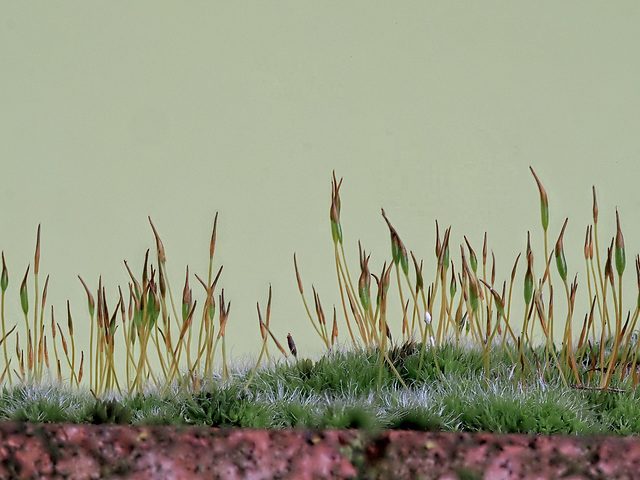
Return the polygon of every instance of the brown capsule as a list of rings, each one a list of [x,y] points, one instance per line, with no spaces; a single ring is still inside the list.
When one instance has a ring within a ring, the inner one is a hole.
[[[47,339],[48,338],[44,337],[44,358],[47,369],[50,367],[50,363],[49,359],[47,343]]]
[[[491,283],[494,284],[495,282],[496,268],[496,264],[494,252],[492,250],[492,262],[491,279]]]
[[[71,337],[73,337],[73,324],[72,317],[70,311],[70,304],[68,299],[67,301],[68,323],[68,330]]]
[[[65,355],[68,355],[68,348],[67,343],[64,336],[60,326],[59,323],[55,323],[58,328],[60,334]]]
[[[293,338],[289,332],[287,335],[287,340],[289,349],[292,355],[297,359],[297,349],[294,341]]]
[[[270,322],[271,303],[272,301],[272,288],[270,283],[269,288],[269,290],[267,306],[266,315],[266,320],[265,322],[268,329]]]
[[[124,323],[125,315],[125,304],[123,298],[122,291],[120,286],[118,286],[119,298],[119,302],[121,314]]]
[[[214,255],[215,249],[216,239],[217,221],[218,217],[218,213],[217,211],[215,215],[213,229],[210,244],[210,260],[212,260]]]
[[[637,281],[639,293],[639,302],[640,300],[640,255],[636,255],[636,265]]]
[[[156,240],[158,257],[161,262],[166,262],[166,256],[163,244],[154,226],[150,217],[149,215],[148,219],[153,231]]]
[[[105,287],[103,285],[102,290],[102,300],[103,300],[102,304],[103,314],[103,318],[105,321],[105,328],[108,328],[108,324],[106,323],[109,319],[109,318],[106,295]]]
[[[163,299],[165,298],[166,294],[166,282],[164,276],[164,268],[160,263],[158,271],[159,275],[159,286],[161,295]]]
[[[415,272],[416,272],[416,293],[423,289],[424,283],[423,277],[422,275],[423,265],[423,261],[421,260],[419,267],[415,256],[413,252],[411,251],[411,255],[413,260]]]
[[[301,296],[303,293],[303,286],[298,269],[295,251],[294,253],[294,265],[298,286]]]
[[[16,354],[19,358],[21,353],[19,338],[19,332],[16,332]]]
[[[55,342],[56,333],[55,328],[54,309],[53,304],[51,307],[51,326],[52,336]]]
[[[42,310],[44,310],[45,305],[46,301],[48,287],[49,275],[47,275],[45,282],[45,283],[42,296],[41,309]]]
[[[469,275],[469,268],[467,264],[466,258],[463,245],[460,245],[461,254],[461,258],[463,275]]]
[[[146,289],[147,284],[148,280],[148,276],[147,272],[148,268],[148,263],[149,249],[147,249],[145,254],[145,258],[143,266],[142,283],[143,289]]]
[[[220,329],[218,334],[218,338],[225,335],[226,325],[230,311],[230,307],[231,303],[229,302],[225,307],[224,294],[224,290],[223,288],[219,296],[220,314],[219,322],[220,320]],[[195,302],[194,305],[195,308]]]
[[[319,295],[315,290],[315,288],[312,284],[312,289],[314,296],[315,308],[318,318],[320,324],[324,325],[325,323],[325,318],[320,301],[320,299]]]
[[[515,260],[511,275],[511,282],[513,282],[514,281],[518,262],[521,255],[521,253],[519,253]]]
[[[499,312],[501,315],[506,316],[504,310],[505,304],[503,299],[495,289],[490,285],[480,278],[479,281],[482,283],[488,288],[494,299]]]
[[[38,338],[38,350],[37,363],[38,365],[42,365],[42,340],[44,337],[43,332],[44,334],[44,324],[40,330],[40,338]]]
[[[134,287],[136,296],[139,297],[143,294],[143,291],[139,283],[135,278],[132,273],[125,259],[124,263],[127,270],[133,282]],[[99,289],[100,291],[100,287],[99,285]]]
[[[37,240],[35,253],[34,262],[34,275],[38,275],[39,270],[40,250],[40,224],[38,225],[37,236]]]
[[[84,353],[82,350],[81,355],[81,359],[78,376],[78,382],[79,384],[82,380],[83,376]]]
[[[593,214],[594,224],[597,224],[598,218],[598,209],[596,195],[596,191],[595,186],[592,186],[593,198]]]
[[[614,281],[612,266],[612,253],[614,241],[613,237],[611,243],[611,244],[608,248],[607,251],[607,260],[605,264],[605,270],[604,272],[605,276],[613,287]]]
[[[266,334],[265,328],[260,309],[259,302],[256,302],[257,311],[259,320],[259,325],[261,337],[264,341]],[[217,336],[220,337],[220,334]]]
[[[487,253],[487,233],[486,230],[484,234],[483,251],[483,265],[486,265]]]
[[[577,281],[577,273],[576,275],[570,289],[570,299],[571,311],[573,311],[575,302],[575,297],[577,290],[578,286]]]
[[[331,345],[333,348],[334,343],[337,338],[338,334],[338,329],[337,322],[336,309],[334,305],[333,325],[331,339]]]
[[[440,259],[441,245],[439,231],[438,221],[437,220],[435,221],[436,225],[436,245],[435,250],[436,258]]]
[[[584,248],[584,256],[587,261],[589,258],[589,238],[590,226],[587,226],[586,230]]]

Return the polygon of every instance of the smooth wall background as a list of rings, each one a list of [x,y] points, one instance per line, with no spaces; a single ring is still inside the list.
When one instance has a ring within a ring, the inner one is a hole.
[[[329,222],[331,171],[345,179],[341,190],[344,237],[353,272],[358,269],[357,239],[372,253],[372,272],[390,258],[389,233],[379,211],[383,206],[407,247],[426,260],[425,277],[433,277],[435,222],[452,227],[452,256],[465,235],[480,253],[485,230],[497,258],[499,282],[508,278],[517,252],[525,250],[527,229],[532,231],[535,251],[542,252],[538,191],[528,167],[534,166],[549,194],[551,205],[550,248],[554,244],[565,216],[570,218],[565,240],[570,276],[576,273],[586,291],[582,251],[585,227],[591,219],[591,185],[598,186],[603,247],[614,233],[615,208],[619,207],[628,254],[629,287],[634,293],[633,257],[640,248],[637,217],[640,146],[640,54],[640,5],[632,2],[460,2],[1,2],[0,7],[0,249],[4,251],[10,275],[7,311],[9,325],[22,322],[18,289],[28,263],[32,264],[37,226],[42,223],[41,286],[47,273],[51,275],[48,299],[63,326],[69,298],[77,332],[89,332],[86,298],[78,274],[95,290],[102,274],[111,310],[116,305],[117,285],[128,291],[125,258],[138,276],[146,249],[156,250],[147,216],[151,216],[164,242],[173,291],[179,298],[188,264],[195,296],[202,306],[205,292],[192,274],[207,275],[209,240],[215,212],[219,212],[216,266],[225,265],[219,285],[232,305],[227,334],[233,356],[256,355],[260,341],[255,302],[265,307],[269,284],[273,286],[272,328],[282,341],[290,331],[303,355],[322,353],[298,295],[292,260],[295,251],[308,295],[315,284],[327,313],[339,300]],[[520,298],[524,267],[521,263],[514,296]],[[583,299],[577,320],[589,309]],[[341,340],[348,339],[343,318]]]

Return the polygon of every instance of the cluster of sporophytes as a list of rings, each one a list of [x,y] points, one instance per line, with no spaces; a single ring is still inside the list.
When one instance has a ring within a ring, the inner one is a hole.
[[[506,377],[512,386],[523,390],[532,385],[556,385],[591,391],[635,392],[640,381],[636,325],[640,309],[640,294],[632,311],[624,309],[622,295],[626,256],[619,216],[616,211],[617,228],[605,255],[601,253],[598,238],[598,206],[593,188],[593,223],[586,228],[584,253],[589,304],[580,328],[574,329],[577,276],[570,281],[563,242],[566,220],[551,253],[548,246],[549,201],[542,183],[531,168],[539,190],[544,251],[543,261],[535,261],[528,234],[525,255],[517,255],[508,281],[496,282],[495,255],[489,257],[486,232],[480,259],[465,236],[457,264],[450,252],[451,227],[441,235],[436,221],[436,269],[429,284],[423,271],[423,263],[405,246],[383,209],[382,214],[391,236],[391,257],[376,274],[370,271],[370,257],[359,244],[359,277],[351,276],[345,254],[341,220],[340,182],[333,175],[330,211],[330,222],[341,307],[340,315],[334,306],[332,320],[326,318],[318,293],[313,288],[314,314],[307,303],[295,253],[294,264],[300,294],[312,326],[324,345],[327,358],[336,355],[338,345],[350,345],[356,353],[376,360],[375,390],[379,396],[392,377],[394,386],[406,391],[425,386],[423,379],[432,375],[444,382],[451,366],[443,352],[450,348],[456,351],[479,352],[485,389],[499,376]],[[214,275],[213,262],[216,240],[217,213],[209,247],[208,277],[204,280],[194,275],[205,291],[203,305],[198,311],[191,287],[188,266],[180,304],[175,300],[169,282],[164,245],[150,218],[156,245],[157,265],[150,263],[148,250],[140,278],[135,276],[125,261],[130,280],[126,294],[118,287],[116,306],[110,308],[100,279],[95,294],[80,277],[87,295],[90,326],[89,351],[79,350],[74,339],[74,324],[68,303],[66,330],[56,320],[52,306],[49,320],[45,318],[48,276],[41,291],[39,287],[40,233],[38,229],[33,268],[34,302],[31,310],[28,291],[29,266],[19,289],[25,324],[5,328],[5,294],[9,280],[3,253],[0,306],[4,362],[0,382],[8,386],[42,385],[49,381],[81,390],[86,383],[94,397],[112,393],[141,395],[152,390],[165,394],[177,391],[198,395],[214,379],[225,385],[242,378],[242,391],[248,396],[261,377],[259,366],[266,361],[275,369],[280,362],[269,354],[268,343],[272,341],[290,366],[310,372],[316,364],[308,359],[299,359],[293,337],[287,334],[288,353],[270,327],[271,289],[264,317],[258,304],[258,324],[263,343],[254,367],[233,375],[227,365],[225,331],[230,309],[222,291],[216,298],[216,286],[223,267]],[[554,339],[554,291],[563,290],[567,308],[562,339]],[[511,314],[518,265],[524,264],[524,312]],[[396,284],[402,311],[388,322],[387,301],[391,282]],[[411,348],[411,369],[398,353]],[[391,332],[400,327],[402,341],[394,340]],[[346,326],[348,339],[340,340],[337,333]],[[640,255],[635,266],[640,290]],[[221,343],[221,372],[215,355]],[[125,359],[120,369],[115,358]]]
[[[70,387],[82,388],[88,372],[88,387],[94,396],[107,392],[140,393],[151,387],[165,391],[178,379],[183,386],[191,386],[197,390],[202,379],[213,374],[216,349],[221,342],[224,376],[228,375],[226,359],[225,330],[231,303],[225,303],[223,290],[219,295],[219,323],[216,331],[215,318],[216,310],[215,289],[223,267],[213,277],[213,262],[216,240],[217,213],[210,242],[208,276],[206,281],[195,275],[204,288],[205,298],[199,321],[194,327],[197,302],[193,299],[188,266],[179,314],[169,281],[164,246],[150,218],[148,218],[156,240],[157,268],[150,264],[147,250],[141,277],[136,278],[126,262],[125,266],[131,278],[127,295],[118,287],[118,299],[110,315],[105,289],[100,278],[95,297],[82,278],[78,277],[87,294],[90,323],[90,339],[87,366],[84,349],[78,354],[74,337],[74,321],[67,301],[67,334],[56,319],[52,305],[49,323],[45,319],[48,275],[41,293],[39,287],[40,226],[38,230],[33,269],[34,291],[34,307],[31,313],[28,290],[29,266],[19,290],[25,328],[23,332],[17,330],[17,324],[7,331],[5,317],[5,295],[9,281],[8,272],[3,252],[2,261],[0,311],[3,353],[5,362],[0,381],[6,385],[42,384],[53,380],[60,384],[67,381]],[[15,357],[10,357],[7,345],[13,334],[15,341]],[[124,379],[122,372],[118,373],[115,358],[124,358]],[[154,360],[160,371],[151,367]]]
[[[450,342],[457,348],[462,344],[482,350],[485,384],[492,376],[492,350],[496,345],[512,366],[512,380],[525,387],[529,377],[544,383],[558,375],[563,386],[581,389],[622,392],[635,391],[640,381],[638,358],[640,347],[636,326],[640,309],[640,256],[636,256],[636,269],[639,294],[631,310],[624,309],[622,294],[626,255],[619,214],[616,209],[616,230],[605,255],[601,255],[598,237],[598,208],[595,186],[593,190],[593,223],[586,227],[584,254],[589,303],[580,327],[574,330],[576,314],[577,273],[571,281],[565,255],[563,239],[568,219],[564,223],[551,253],[548,246],[549,200],[542,183],[531,167],[539,191],[544,252],[541,262],[535,262],[529,234],[523,263],[526,270],[522,287],[525,307],[521,314],[511,315],[512,295],[521,254],[516,257],[509,280],[496,284],[494,254],[489,263],[486,231],[480,260],[466,237],[460,247],[460,260],[457,267],[450,254],[450,226],[441,237],[436,220],[436,272],[430,285],[425,283],[422,261],[418,262],[413,252],[409,252],[383,209],[382,214],[391,236],[391,260],[383,265],[378,275],[370,273],[370,257],[359,244],[360,276],[353,283],[343,245],[343,231],[340,219],[341,204],[339,191],[342,183],[333,176],[330,218],[337,276],[343,313],[351,343],[355,349],[377,350],[380,379],[386,364],[404,388],[408,386],[388,355],[392,339],[392,329],[387,320],[387,298],[393,271],[402,309],[401,331],[403,342],[418,341],[420,346],[418,378],[429,362],[441,373],[445,372],[437,350]],[[300,292],[310,321],[329,351],[333,348],[339,334],[335,308],[330,334],[318,294],[314,289],[315,317],[311,312],[306,301],[295,255],[294,262]],[[558,288],[564,291],[567,315],[563,320],[554,318],[554,294]],[[564,320],[564,332],[561,339],[554,338],[554,323]],[[372,302],[372,278],[377,284],[377,294]],[[536,349],[536,338],[543,338],[543,350]]]

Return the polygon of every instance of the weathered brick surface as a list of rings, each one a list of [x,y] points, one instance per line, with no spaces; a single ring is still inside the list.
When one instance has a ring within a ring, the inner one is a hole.
[[[143,427],[18,423],[0,423],[0,479],[184,479],[249,479],[253,480],[282,479],[455,479],[459,478],[522,479],[565,478],[571,479],[640,478],[640,439],[626,437],[601,437],[500,435],[433,432],[387,431],[371,434],[355,431],[257,430],[186,427]]]

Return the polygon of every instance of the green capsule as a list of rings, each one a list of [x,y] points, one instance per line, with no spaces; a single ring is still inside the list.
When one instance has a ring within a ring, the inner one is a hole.
[[[619,276],[622,276],[625,268],[626,261],[624,240],[620,226],[619,215],[617,209],[616,212],[617,230],[615,242],[616,246],[615,251],[615,256],[616,268]]]
[[[566,282],[567,276],[567,267],[563,247],[563,236],[567,225],[568,219],[566,219],[563,226],[557,242],[555,249],[556,263],[558,271],[564,283]]]
[[[190,311],[190,304],[187,302],[183,302],[182,305],[182,320],[184,321],[187,317]]]
[[[342,232],[341,227],[339,222],[337,222],[331,221],[331,227],[333,242],[342,244]]]
[[[20,294],[21,302],[22,309],[25,315],[28,313],[28,298],[26,286],[25,288],[20,290]]]
[[[147,312],[149,316],[149,328],[153,328],[154,325],[158,317],[160,312],[158,304],[159,303],[157,298],[155,292],[150,289],[149,288],[148,299]]]
[[[365,311],[368,311],[370,306],[370,299],[369,290],[368,286],[364,285],[366,286],[361,285],[359,291],[359,295],[361,303]]]
[[[398,265],[400,261],[401,255],[400,247],[398,243],[394,241],[394,237],[392,233],[391,238],[392,257],[394,264]]]
[[[561,250],[556,250],[556,263],[558,271],[562,280],[566,282],[567,274],[567,266],[565,258],[564,252],[561,248]]]
[[[208,311],[209,319],[212,321],[215,315],[215,301],[213,297],[213,291],[211,291],[211,296],[208,302]]]
[[[612,267],[612,257],[613,239],[610,247],[608,247],[607,252],[607,260],[605,264],[604,274],[606,279],[609,281],[612,286],[614,285],[614,281]]]
[[[339,197],[336,199],[337,193],[336,191],[332,200],[330,211],[330,217],[332,233],[332,236],[334,244],[342,243],[342,234],[340,222],[339,203]]]
[[[456,293],[457,288],[456,283],[455,277],[456,276],[452,275],[450,285],[450,298],[454,298]]]
[[[406,276],[408,274],[408,258],[406,249],[404,245],[400,239],[396,231],[391,224],[386,215],[384,209],[381,209],[383,217],[388,226],[391,235],[392,255],[393,260],[396,265],[401,264],[402,269]]]
[[[405,246],[401,243],[399,239],[398,240],[400,244],[400,250],[401,254],[400,259],[400,263],[403,271],[405,275],[408,275],[408,258]]]
[[[547,203],[546,205],[542,199],[541,200],[541,221],[544,232],[548,229],[549,219],[549,209]]]
[[[424,283],[422,273],[422,260],[419,269],[418,267],[415,258],[412,252],[412,257],[414,261],[414,265],[416,274],[416,291],[419,291],[423,289],[424,285]]]
[[[20,288],[20,296],[22,309],[25,315],[28,313],[28,295],[26,281],[27,283],[27,277],[29,269],[29,267],[28,267],[24,278]]]
[[[134,311],[133,319],[133,323],[137,328],[141,328],[142,326],[142,312],[137,308],[135,308]]]
[[[477,269],[478,263],[477,257],[474,251],[471,247],[466,237],[466,235],[464,238],[470,253],[470,264],[472,269],[474,273],[477,273]]]
[[[114,314],[110,321],[109,326],[109,332],[111,336],[113,336],[117,328],[116,317]]]
[[[638,288],[639,292],[638,297],[638,307],[640,310],[640,255],[636,255],[636,261],[635,261],[637,277]]]
[[[539,179],[534,171],[532,167],[529,167],[537,183],[539,190],[540,195],[541,215],[541,221],[544,232],[547,230],[549,222],[549,212],[548,199],[547,194]]]
[[[444,247],[443,260],[443,265],[445,269],[446,270],[449,264],[450,256],[449,248],[448,244]]]
[[[479,295],[478,294],[477,285],[473,279],[472,278],[469,284],[469,299],[472,310],[472,311],[476,312],[478,307],[478,299]]]
[[[370,304],[370,275],[368,267],[365,262],[365,264],[358,282],[359,296],[360,300],[365,312],[369,310]]]
[[[623,248],[615,248],[616,268],[619,276],[622,276],[624,271],[626,262],[625,249]]]
[[[525,276],[524,285],[524,295],[525,303],[527,306],[531,304],[533,293],[533,285],[534,283],[533,276],[529,268]]]
[[[151,312],[149,327],[149,328],[153,328],[159,316],[160,311],[157,309],[156,309]]]
[[[6,291],[8,284],[8,274],[5,262],[4,256],[4,252],[2,252],[2,272],[0,278],[0,287],[4,293]]]

